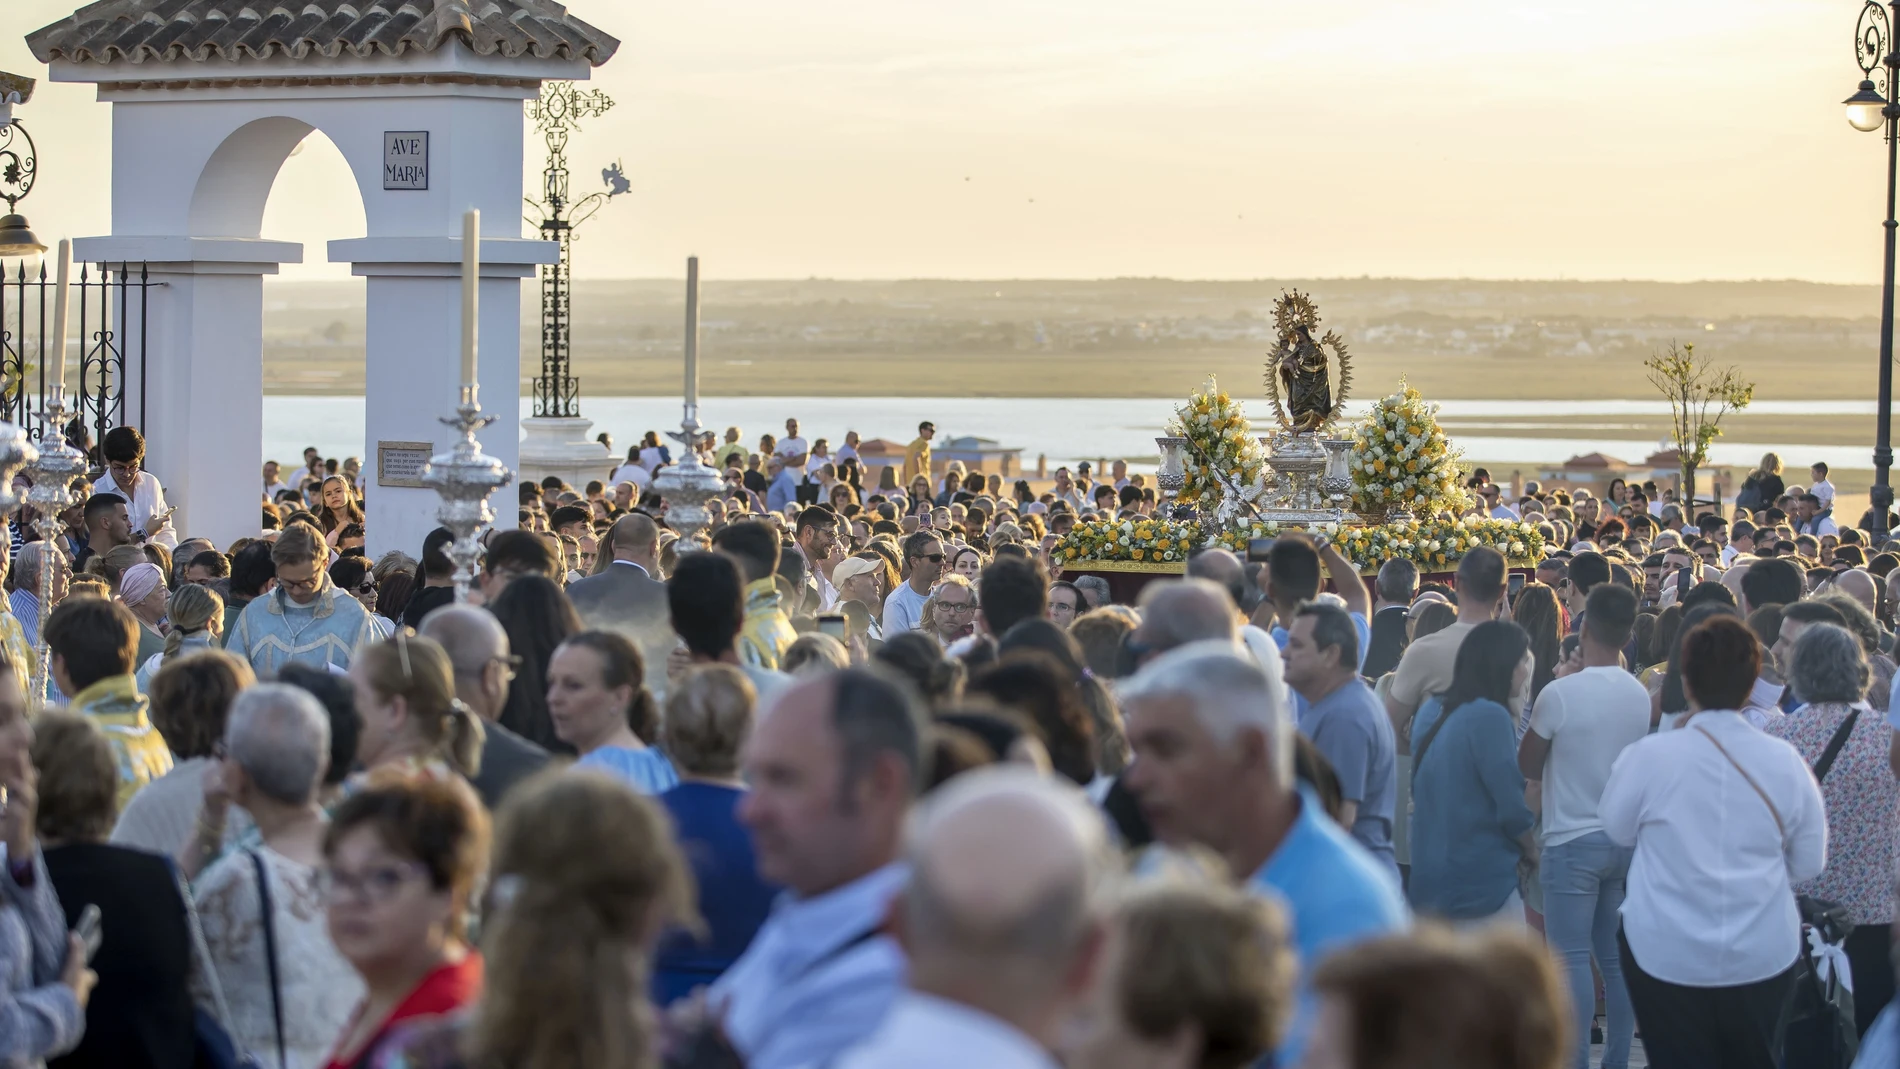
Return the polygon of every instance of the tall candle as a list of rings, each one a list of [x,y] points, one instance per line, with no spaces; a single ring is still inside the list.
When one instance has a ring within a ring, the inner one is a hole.
[[[478,291],[480,260],[480,212],[472,208],[465,213],[463,230],[461,379],[464,386],[473,387],[477,385]]]
[[[687,260],[687,278],[685,340],[685,405],[696,408],[698,388],[698,336],[699,322],[698,261],[696,255]]]
[[[57,389],[63,388],[67,348],[67,336],[69,317],[69,294],[72,259],[71,241],[62,237],[58,243],[56,300],[52,344],[47,348],[51,374],[51,385]]]

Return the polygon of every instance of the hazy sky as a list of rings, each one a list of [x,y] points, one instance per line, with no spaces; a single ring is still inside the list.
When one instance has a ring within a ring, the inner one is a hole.
[[[1878,281],[1884,150],[1877,135],[1853,132],[1838,106],[1860,77],[1851,53],[1856,0],[1365,0],[960,0],[952,5],[883,0],[569,0],[568,9],[623,39],[618,56],[594,76],[619,106],[575,135],[569,150],[577,181],[619,157],[634,186],[579,233],[575,269],[589,277],[675,276],[689,252],[701,255],[708,277],[1443,276]],[[41,146],[43,183],[24,207],[42,235],[104,233],[108,224],[107,111],[87,86],[47,86],[21,114]],[[264,234],[307,243],[306,258],[321,261],[323,239],[362,234],[362,212],[340,156],[317,134],[279,175]],[[43,75],[20,36],[71,11],[80,0],[0,0],[0,69]],[[338,277],[347,271],[319,261],[286,277]]]

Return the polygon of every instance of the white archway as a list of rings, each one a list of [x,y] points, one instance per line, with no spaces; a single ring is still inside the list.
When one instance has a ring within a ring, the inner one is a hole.
[[[491,0],[479,15],[443,0],[434,16],[400,24],[365,19],[345,0],[307,0],[295,25],[266,27],[250,0],[190,0],[166,9],[175,26],[155,28],[145,0],[106,0],[27,37],[57,81],[93,82],[113,109],[112,235],[79,240],[76,254],[87,259],[146,261],[156,281],[143,324],[148,364],[127,369],[127,389],[145,391],[150,465],[181,510],[181,528],[225,543],[257,531],[261,425],[262,277],[303,256],[300,245],[260,237],[264,206],[283,161],[312,129],[321,130],[348,162],[364,207],[365,236],[329,241],[328,256],[367,280],[366,407],[370,550],[415,550],[436,522],[434,494],[377,478],[378,442],[450,444],[436,418],[452,410],[458,381],[460,218],[470,206],[482,210],[481,362],[484,408],[505,418],[481,436],[486,451],[514,467],[518,450],[519,280],[558,255],[555,243],[521,239],[523,105],[545,79],[585,78],[619,43],[544,0]],[[420,181],[385,181],[386,146],[422,144]]]

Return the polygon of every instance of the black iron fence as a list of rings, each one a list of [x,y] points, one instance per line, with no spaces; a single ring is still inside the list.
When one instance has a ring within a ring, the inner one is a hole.
[[[147,351],[145,329],[149,289],[159,283],[150,280],[146,264],[77,264],[78,277],[72,280],[69,332],[78,335],[78,367],[66,366],[68,407],[77,412],[67,429],[67,438],[82,447],[97,443],[110,428],[127,423],[146,426],[144,397]],[[0,416],[38,437],[51,381],[49,370],[59,348],[52,336],[57,283],[44,262],[30,271],[23,261],[9,271],[0,265]],[[135,398],[127,399],[126,385],[129,362],[137,371],[141,388]]]

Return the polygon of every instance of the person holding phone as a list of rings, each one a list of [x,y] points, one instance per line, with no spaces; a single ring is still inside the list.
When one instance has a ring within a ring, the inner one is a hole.
[[[106,463],[106,470],[94,485],[94,493],[120,496],[127,502],[132,541],[139,542],[150,540],[172,551],[178,545],[178,536],[170,521],[174,509],[168,505],[158,479],[142,469],[145,459],[145,442],[136,427],[120,426],[107,432],[100,446]]]

